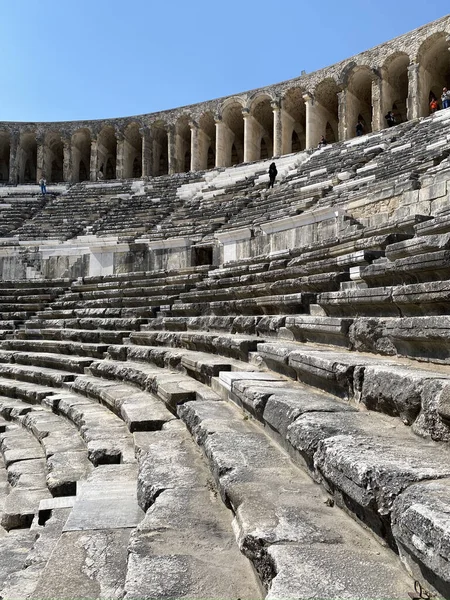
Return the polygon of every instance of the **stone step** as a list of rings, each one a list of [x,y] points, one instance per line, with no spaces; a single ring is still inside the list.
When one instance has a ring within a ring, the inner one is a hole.
[[[248,361],[249,352],[255,352],[258,343],[264,340],[254,337],[247,337],[234,334],[218,334],[210,332],[175,332],[141,331],[139,332],[133,332],[130,336],[130,342],[134,344],[145,345],[151,346],[156,345],[185,348],[199,352],[205,352],[213,354],[218,354],[242,361]]]
[[[59,371],[67,371],[70,373],[84,373],[85,368],[92,363],[93,359],[89,358],[74,356],[59,354],[32,352],[25,352],[0,349],[0,363],[13,363],[46,368],[55,369]]]
[[[222,498],[235,514],[234,528],[240,549],[252,563],[268,593],[267,598],[307,597],[319,589],[324,597],[357,597],[402,598],[411,582],[389,551],[381,549],[373,539],[337,509],[333,508],[317,486],[290,462],[288,458],[259,430],[234,409],[223,402],[194,402],[179,407],[179,413],[207,458]],[[333,573],[333,579],[325,575],[328,570]],[[326,565],[318,570],[317,565]]]
[[[134,448],[132,438],[124,422],[106,407],[93,400],[78,394],[67,392],[60,392],[47,397],[44,404],[57,414],[65,417],[75,425],[86,445],[89,459],[94,466],[104,464],[131,463],[135,462],[134,455]]]
[[[109,347],[107,344],[83,343],[72,341],[43,340],[35,339],[17,339],[13,340],[6,340],[1,343],[1,349],[24,352],[40,352],[53,354],[58,353],[83,357],[102,358]]]
[[[129,336],[131,332],[130,330],[125,331],[104,329],[93,330],[93,329],[65,329],[59,328],[31,329],[20,330],[17,334],[17,339],[24,340],[47,340],[58,341],[64,343],[76,342],[82,344],[88,344],[92,345],[99,344],[114,344],[121,343],[123,339]]]
[[[136,494],[137,465],[122,464],[124,465],[100,465],[91,474],[81,488],[52,553],[41,574],[37,584],[30,598],[36,600],[44,598],[97,598],[99,594],[109,598],[122,597],[126,577],[127,557],[127,548],[131,532],[142,519],[144,515],[137,503]]]
[[[327,348],[312,348],[300,343],[276,344],[266,343],[258,345],[258,352],[268,367],[311,386],[317,387],[349,402],[362,405],[370,410],[381,412],[400,419],[404,424],[412,426],[413,431],[419,435],[439,441],[449,441],[447,395],[450,383],[450,374],[448,370],[419,369],[411,361],[400,364],[391,359],[359,353]]]
[[[111,369],[107,370],[95,369],[95,363],[91,371],[95,376],[85,375],[77,377],[71,386],[71,389],[88,397],[92,398],[105,405],[125,422],[130,432],[139,431],[152,431],[161,429],[164,424],[174,420],[174,415],[168,411],[160,400],[153,393],[138,390],[132,385],[115,381],[109,381],[95,377],[99,374],[111,375]],[[124,373],[125,366],[119,371],[115,371],[116,379],[121,380],[120,373]]]
[[[174,431],[162,431],[150,434],[135,434],[139,456],[138,497],[140,507],[147,511],[144,519],[133,533],[130,540],[125,598],[145,597],[158,599],[169,592],[172,597],[206,598],[261,598],[261,594],[248,561],[241,555],[235,542],[230,513],[220,502],[210,480],[209,470],[185,428]],[[169,585],[167,581],[167,572],[172,574]],[[165,467],[170,463],[171,469]]]

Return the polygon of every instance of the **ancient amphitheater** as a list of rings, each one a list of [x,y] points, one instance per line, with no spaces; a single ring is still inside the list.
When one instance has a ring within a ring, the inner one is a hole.
[[[4,599],[200,599],[233,600],[450,598],[450,108],[429,116],[429,98],[450,83],[449,16],[324,70],[262,89],[161,113],[105,121],[54,123],[0,123],[0,596]],[[267,190],[267,169],[274,159],[279,173],[274,189]],[[398,125],[385,129],[384,115],[393,109]],[[44,175],[49,194],[41,197],[37,182]],[[357,120],[364,124],[365,134],[354,138]],[[317,150],[322,134],[331,143]]]

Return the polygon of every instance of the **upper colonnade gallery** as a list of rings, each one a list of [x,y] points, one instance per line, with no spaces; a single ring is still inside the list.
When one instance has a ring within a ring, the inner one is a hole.
[[[440,98],[443,87],[450,87],[450,15],[438,20],[330,67],[287,81],[252,91],[176,109],[134,117],[102,120],[49,123],[0,123],[0,183],[35,183],[43,176],[50,182],[76,182],[86,180],[135,178],[209,169],[268,158],[315,147],[324,135],[329,143],[355,137],[358,120],[362,125],[365,134],[386,127],[385,115],[392,110],[398,123],[429,115],[431,97]]]

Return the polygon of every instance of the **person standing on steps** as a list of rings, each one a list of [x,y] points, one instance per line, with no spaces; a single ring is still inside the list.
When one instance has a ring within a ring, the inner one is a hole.
[[[278,173],[276,166],[274,162],[272,162],[269,168],[269,181],[267,190],[268,189],[273,188],[276,177]]]
[[[444,86],[441,98],[442,102],[442,108],[445,109],[450,107],[450,91],[445,87]]]
[[[356,125],[356,136],[362,136],[364,131],[364,126],[361,120],[358,120],[357,124]]]
[[[41,193],[44,197],[45,196],[47,191],[46,188],[46,183],[47,183],[45,178],[43,177],[39,180],[40,190],[41,188]]]
[[[386,115],[385,118],[389,128],[395,125],[396,123],[396,119],[394,114],[393,111],[389,111]]]

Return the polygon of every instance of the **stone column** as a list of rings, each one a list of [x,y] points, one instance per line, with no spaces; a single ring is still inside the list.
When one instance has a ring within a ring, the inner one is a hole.
[[[339,141],[343,141],[348,139],[348,120],[347,97],[347,90],[345,89],[337,94],[338,98],[338,117],[339,121],[338,126],[338,131]]]
[[[97,181],[98,156],[98,144],[97,135],[91,134],[91,143],[90,166],[90,181]]]
[[[14,185],[20,182],[18,180],[19,170],[19,144],[20,136],[18,132],[12,132],[10,135],[10,146],[9,169],[9,183]]]
[[[310,93],[305,93],[303,96],[306,108],[306,139],[305,143],[306,149],[315,148],[318,144],[322,136],[326,134],[323,128],[322,120],[316,106],[314,96]]]
[[[150,129],[147,127],[143,127],[139,130],[142,137],[142,173],[143,177],[153,176],[153,142]]]
[[[372,132],[378,131],[382,129],[384,125],[383,118],[383,104],[384,82],[381,73],[376,73],[372,81],[372,88],[371,92],[372,100]]]
[[[215,167],[223,167],[227,166],[228,159],[227,154],[226,126],[221,117],[215,119],[216,135],[216,148]]]
[[[271,105],[273,112],[273,156],[279,156],[283,154],[283,131],[282,110],[280,101],[272,101]]]
[[[176,152],[175,125],[169,125],[167,133],[168,139],[168,171],[169,175],[177,173],[177,161]]]
[[[190,124],[191,138],[191,154],[190,171],[196,171],[201,170],[202,166],[201,167],[200,144],[199,125],[195,122],[193,120]]]
[[[37,183],[42,177],[47,177],[45,159],[45,134],[40,133],[36,135],[37,151],[37,160],[36,179]]]
[[[260,149],[257,140],[258,131],[261,127],[254,117],[250,114],[248,109],[244,109],[242,112],[244,120],[244,162],[249,162],[257,160],[260,158]]]
[[[119,131],[115,131],[115,136],[117,141],[116,154],[116,179],[124,179],[124,160],[125,142],[125,138],[123,132]]]
[[[408,88],[407,111],[407,116],[408,120],[412,120],[421,116],[421,112],[420,77],[419,78],[420,65],[416,63],[408,66]]]
[[[73,183],[72,151],[71,137],[64,138],[66,137],[62,138],[63,144],[63,178],[65,182]]]

